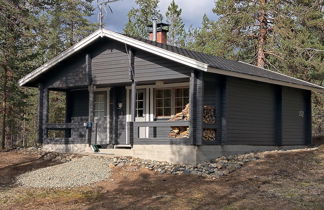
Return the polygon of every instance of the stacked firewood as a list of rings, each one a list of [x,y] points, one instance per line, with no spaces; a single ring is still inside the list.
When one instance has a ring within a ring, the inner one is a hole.
[[[212,141],[216,140],[216,130],[214,129],[203,129],[203,135],[202,133],[203,139],[203,140],[208,141]]]
[[[203,122],[207,124],[215,124],[216,122],[216,118],[215,107],[213,106],[207,106],[207,105],[203,107]]]
[[[173,126],[172,125],[171,130],[168,135],[169,138],[188,138],[189,136],[189,127],[183,126]]]
[[[189,120],[190,116],[189,104],[187,104],[184,109],[180,112],[171,117],[170,121],[186,120]]]
[[[173,126],[172,125],[171,130],[168,135],[170,139],[171,138],[188,138],[189,136],[189,127],[187,126]],[[187,104],[184,109],[180,112],[176,114],[172,117],[171,117],[170,121],[188,120],[189,120],[190,116],[189,104]]]

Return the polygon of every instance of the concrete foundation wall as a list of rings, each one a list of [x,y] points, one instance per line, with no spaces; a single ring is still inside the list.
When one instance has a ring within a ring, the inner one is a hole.
[[[269,151],[274,150],[283,150],[296,149],[306,147],[304,146],[284,146],[280,147],[276,146],[259,146],[239,145],[204,145],[198,147],[196,157],[197,163],[217,158],[223,156],[233,155],[240,154],[255,152]]]
[[[44,151],[53,152],[71,153],[83,153],[92,152],[92,151],[88,144],[43,144],[42,148]]]
[[[196,164],[200,162],[214,159],[222,156],[255,152],[275,150],[282,150],[302,148],[305,146],[285,146],[281,147],[271,146],[259,146],[237,145],[204,145],[200,146],[182,145],[134,145],[132,149],[100,149],[99,153],[108,155],[113,156],[129,156],[138,158],[145,159],[160,161],[165,161],[173,163],[190,164]],[[92,153],[91,148],[86,144],[43,144],[43,150],[47,151],[60,152],[83,153]]]

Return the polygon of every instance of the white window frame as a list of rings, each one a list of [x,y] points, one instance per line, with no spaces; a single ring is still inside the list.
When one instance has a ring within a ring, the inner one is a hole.
[[[155,89],[164,88],[189,88],[189,82],[182,82],[180,83],[169,83],[161,85],[153,84],[155,85],[138,85],[137,84],[136,89],[146,89],[146,104],[145,120],[146,122],[153,121],[156,119],[162,119],[160,118],[156,118],[155,111],[155,99],[154,95]],[[126,112],[126,116],[127,122],[131,122],[131,116],[129,102],[130,104],[130,96],[129,98],[131,91],[131,86],[126,86]],[[173,102],[174,97],[171,98],[171,103],[174,108],[174,100]],[[176,113],[172,113],[172,109],[171,110],[171,114],[173,115]],[[173,116],[169,116],[171,117],[169,117],[163,119],[168,119]]]
[[[154,118],[157,119],[169,119],[175,115],[176,113],[177,115],[176,110],[175,102],[176,96],[175,98],[176,89],[183,89],[188,88],[189,91],[189,87],[187,86],[174,86],[176,87],[168,88],[155,88],[154,90],[154,94],[156,91],[157,90],[166,89],[170,89],[171,91],[171,115],[169,116],[158,116],[156,115],[157,111],[156,102],[156,95],[155,93],[154,96]],[[188,94],[188,98],[190,97]]]

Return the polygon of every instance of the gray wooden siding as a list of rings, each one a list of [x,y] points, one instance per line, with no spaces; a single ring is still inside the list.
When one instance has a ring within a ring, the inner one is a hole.
[[[161,80],[174,79],[189,78],[191,70],[190,68],[172,61],[166,59],[161,57],[159,57],[143,51],[137,50],[135,53],[135,69],[136,81],[148,81]]]
[[[305,110],[304,91],[297,89],[290,88],[286,87],[282,87],[282,101],[283,105],[282,112],[283,113],[282,120],[282,127],[283,125],[282,135],[283,139],[282,140],[283,145],[301,145],[305,144],[305,116],[303,117],[298,115],[307,114],[303,111]]]
[[[94,52],[92,54],[92,65],[94,84],[100,85],[104,84],[130,83],[129,74],[129,59],[126,53],[125,49],[125,45],[114,41],[106,40],[106,42]],[[135,67],[136,81],[140,82],[143,81],[152,81],[170,79],[175,79],[188,78],[190,72],[190,68],[172,61],[162,58],[140,50],[135,50]]]
[[[171,127],[158,127],[154,128],[150,128],[153,133],[152,137],[153,136],[155,138],[168,138],[168,135],[171,130]],[[161,122],[165,122],[169,120],[165,119],[156,119],[156,121]]]
[[[77,87],[81,87],[86,86],[88,82],[87,77],[86,67],[85,56],[84,54],[79,54],[65,61],[57,66],[45,75],[43,76],[47,79],[46,80],[45,86],[49,88],[61,88],[63,89]]]
[[[92,55],[92,70],[93,80],[94,84],[110,84],[123,83],[130,82],[128,73],[129,65],[128,55],[125,52],[125,46],[116,42],[112,41],[106,40],[106,42],[101,44],[103,45]]]
[[[224,108],[226,121],[226,140],[225,144],[252,145],[273,145],[275,142],[275,135],[274,128],[275,122],[275,117],[274,113],[275,109],[275,98],[274,89],[271,85],[252,81],[228,77],[226,85],[226,104]]]

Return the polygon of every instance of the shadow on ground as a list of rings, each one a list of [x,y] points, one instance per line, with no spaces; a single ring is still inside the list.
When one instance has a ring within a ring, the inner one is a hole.
[[[25,157],[23,161],[16,160],[12,160],[10,165],[10,163],[4,166],[0,166],[0,189],[3,188],[10,188],[15,186],[16,181],[16,177],[26,172],[55,165],[60,164],[58,161],[54,161],[50,158],[48,159],[44,159],[44,157],[48,154],[46,153],[40,156],[32,155],[26,155],[19,158]],[[9,160],[11,155],[14,159],[13,153],[5,152],[1,152],[0,157],[5,157],[7,154],[10,155],[8,158]]]
[[[92,197],[87,209],[91,210],[98,209],[198,209],[217,209],[222,208],[237,209],[244,208],[277,209],[290,207],[293,208],[315,208],[324,205],[324,198],[321,194],[324,190],[324,175],[318,173],[323,171],[323,166],[313,150],[308,152],[284,153],[271,153],[266,155],[265,159],[251,163],[239,170],[227,176],[215,180],[211,180],[200,177],[187,175],[178,176],[166,175],[156,175],[149,171],[139,173],[136,177],[126,176],[119,179],[118,186],[114,189],[107,189],[102,185],[96,189],[101,192],[95,197]],[[118,180],[118,173],[114,177]]]

